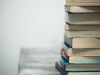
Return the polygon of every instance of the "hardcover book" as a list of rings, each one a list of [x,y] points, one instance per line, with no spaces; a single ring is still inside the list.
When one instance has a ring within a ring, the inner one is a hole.
[[[72,25],[76,24],[79,25],[77,24],[81,25],[79,24],[83,25],[86,24],[84,25],[88,24],[92,25],[90,24],[100,24],[100,13],[71,13],[65,12],[65,22],[69,24],[74,24]]]
[[[66,31],[65,29],[65,34],[67,38],[100,38],[100,31]]]
[[[68,63],[62,56],[60,60],[63,67],[65,71],[74,72],[96,72],[100,71],[100,63]]]
[[[72,48],[100,48],[100,38],[67,38],[64,34],[64,42]]]
[[[63,75],[67,75],[68,73],[69,72],[65,71],[64,70],[60,62],[61,61],[59,61],[55,63],[55,68]]]
[[[55,63],[55,68],[63,75],[100,75],[100,72],[68,72],[64,70],[60,62],[61,61],[59,61]]]
[[[100,0],[66,0],[66,6],[100,6]]]
[[[65,5],[64,7],[65,11],[73,13],[95,13],[100,12],[100,6],[67,6]]]
[[[61,48],[61,53],[60,53],[63,58],[65,58],[68,63],[100,63],[100,56],[68,56],[63,48],[62,50]]]
[[[63,51],[65,51],[65,53],[69,56],[100,56],[100,48],[88,48],[90,49],[85,48],[77,49],[79,48],[76,49],[72,48],[66,44],[64,43],[62,43]]]
[[[66,24],[65,26],[65,30],[70,31],[86,31],[84,32],[93,31],[91,32],[99,31],[100,29],[100,25],[74,25]]]

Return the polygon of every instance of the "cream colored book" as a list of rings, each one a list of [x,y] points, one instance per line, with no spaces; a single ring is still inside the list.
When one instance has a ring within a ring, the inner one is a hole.
[[[100,31],[66,31],[65,29],[65,33],[66,37],[71,38],[100,38]]]
[[[100,30],[100,25],[72,25],[66,24],[65,26],[65,30],[67,30],[70,31],[68,30],[73,31],[96,31]]]
[[[61,56],[60,61],[65,71],[76,72],[95,72],[99,71],[100,73],[100,63],[68,63],[68,61],[67,61],[62,57]]]
[[[90,49],[84,48],[80,48],[82,49],[76,48],[78,49],[71,48],[71,47],[64,43],[62,43],[62,47],[64,48],[65,52],[68,56],[100,56],[100,48],[88,48]]]
[[[100,12],[100,6],[67,6],[65,5],[64,7],[65,11],[73,13],[95,13]]]
[[[80,25],[84,24],[82,25],[91,24],[89,25],[93,24],[91,25],[96,24],[94,25],[99,24],[100,24],[100,14],[98,13],[90,13],[92,14],[88,13],[71,13],[65,12],[65,22],[67,22],[69,24],[74,24],[72,25],[78,24],[76,25],[80,24],[78,25],[82,24]]]
[[[100,38],[67,38],[65,35],[64,37],[64,42],[70,46],[72,48],[100,48]]]
[[[66,0],[66,6],[100,6],[100,0]]]
[[[70,56],[69,59],[69,63],[100,63],[100,56],[79,56],[81,57],[75,56]]]

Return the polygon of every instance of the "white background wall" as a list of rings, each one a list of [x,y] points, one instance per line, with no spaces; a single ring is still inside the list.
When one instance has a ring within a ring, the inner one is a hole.
[[[0,0],[0,75],[17,75],[18,64],[19,58],[20,49],[23,48],[38,48],[36,47],[45,48],[57,48],[59,52],[62,45],[64,33],[64,28],[65,24],[64,19],[64,8],[65,0]]]

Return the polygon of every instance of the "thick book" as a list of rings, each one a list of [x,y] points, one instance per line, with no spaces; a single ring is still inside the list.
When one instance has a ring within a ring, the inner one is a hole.
[[[65,5],[64,7],[65,11],[73,13],[95,13],[100,12],[100,6],[67,6]]]
[[[61,53],[60,53],[63,58],[65,58],[68,63],[100,63],[100,56],[68,56],[63,48],[62,50],[61,48]]]
[[[65,71],[74,72],[95,72],[98,71],[96,72],[100,71],[100,63],[68,63],[62,56],[60,60],[63,67]]]
[[[69,56],[100,56],[100,48],[88,48],[90,49],[85,48],[77,49],[79,48],[76,49],[72,48],[66,44],[64,43],[62,43],[62,45],[63,49],[61,50],[65,51],[65,53]]]
[[[100,25],[80,25],[82,24],[78,25],[74,25],[66,24],[65,26],[65,30],[70,31],[88,31],[86,32],[91,31],[99,31],[100,29]]]
[[[64,70],[64,69],[61,64],[59,60],[58,62],[55,63],[55,68],[63,75],[67,75],[69,73],[65,71]]]
[[[100,31],[69,31],[65,30],[65,34],[67,38],[100,38]]]
[[[66,0],[66,6],[100,6],[100,0]]]
[[[100,75],[100,72],[69,72],[65,71],[60,62],[61,61],[59,61],[55,63],[55,68],[63,75]]]
[[[77,24],[77,25],[80,24],[78,25],[82,24],[80,25],[84,24],[82,25],[86,24],[84,25],[88,24],[86,25],[91,24],[100,24],[100,13],[71,13],[65,12],[65,22],[67,22],[69,24],[74,24],[72,25]]]
[[[72,48],[100,48],[100,38],[67,38],[64,34],[64,42]]]

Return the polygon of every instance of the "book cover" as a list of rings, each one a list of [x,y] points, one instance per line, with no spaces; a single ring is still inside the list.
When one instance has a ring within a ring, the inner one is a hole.
[[[63,67],[65,71],[72,72],[96,72],[100,71],[100,63],[68,63],[61,55],[61,59],[60,60]]]
[[[55,68],[63,75],[100,75],[100,72],[69,72],[65,71],[60,62],[61,61],[59,61],[55,63]]]

